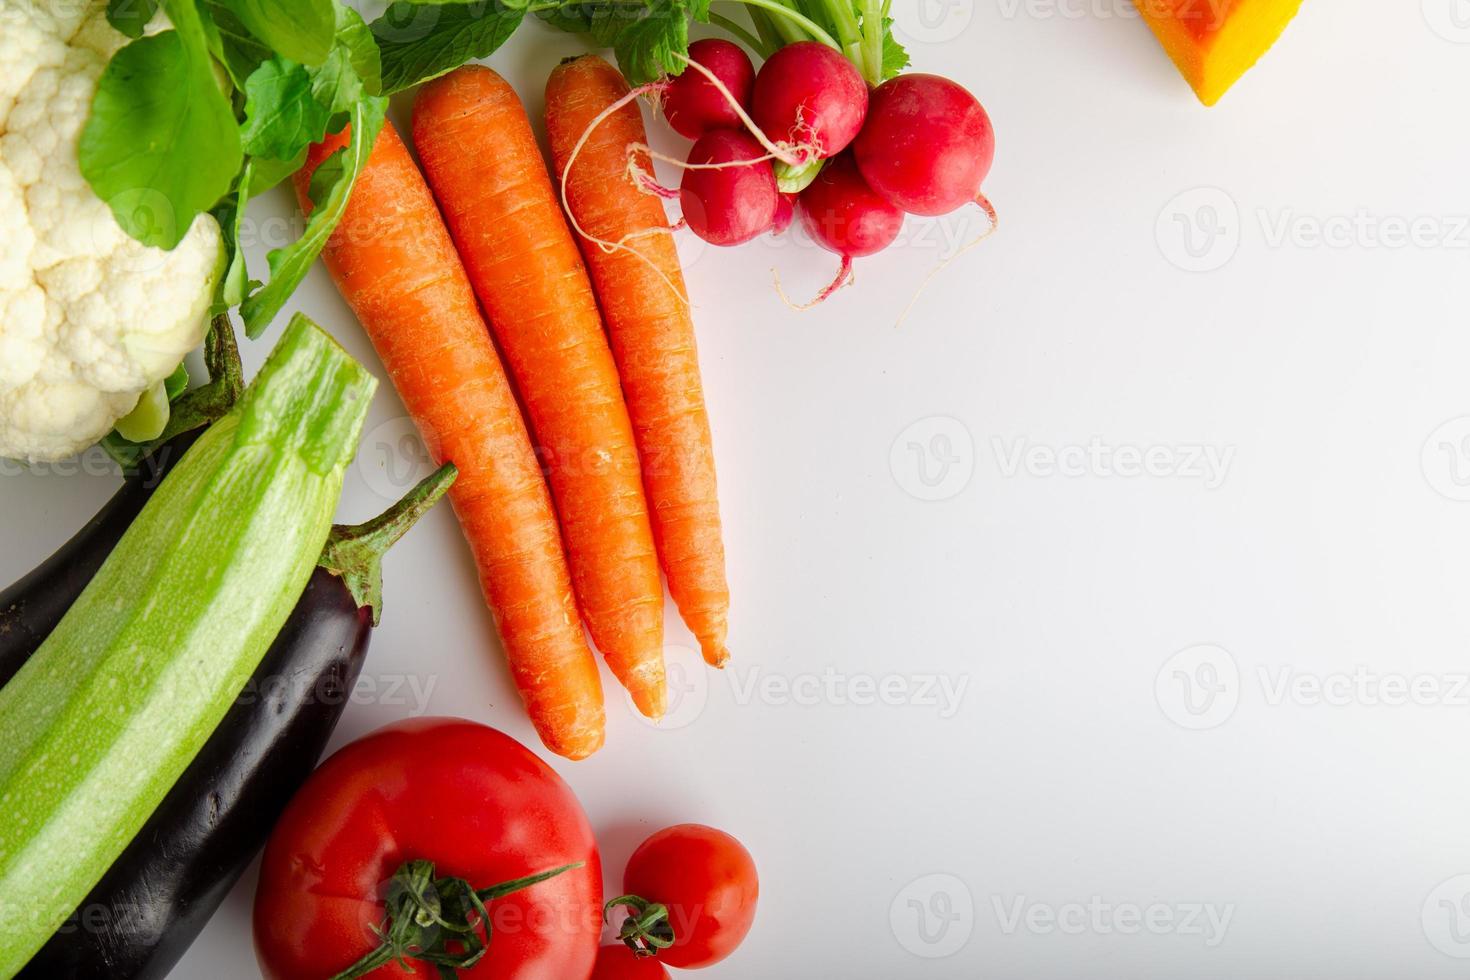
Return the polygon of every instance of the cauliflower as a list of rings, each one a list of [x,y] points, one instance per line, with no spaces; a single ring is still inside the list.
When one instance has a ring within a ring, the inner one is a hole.
[[[105,21],[105,3],[46,3],[41,0],[0,0],[0,456],[45,462],[73,455],[100,439],[202,341],[215,278],[224,255],[220,231],[212,216],[199,214],[178,246],[169,251],[142,245],[125,232],[82,177],[77,162],[78,137],[86,121],[93,92],[109,57],[128,40]]]

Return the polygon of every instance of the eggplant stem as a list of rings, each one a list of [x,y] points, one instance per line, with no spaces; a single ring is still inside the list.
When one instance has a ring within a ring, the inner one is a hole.
[[[336,525],[332,528],[318,564],[341,578],[360,608],[371,608],[374,627],[380,622],[382,599],[382,577],[381,562],[384,555],[444,494],[455,481],[459,471],[452,463],[446,463],[418,484],[388,510],[365,523],[349,526]]]

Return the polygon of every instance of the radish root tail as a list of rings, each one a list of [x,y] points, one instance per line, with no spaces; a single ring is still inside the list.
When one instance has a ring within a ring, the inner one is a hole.
[[[855,282],[853,259],[849,256],[843,256],[836,277],[812,300],[803,304],[794,303],[784,291],[778,270],[773,269],[774,285],[778,294],[787,307],[795,311],[802,312],[808,311],[825,302],[841,289]]]
[[[625,251],[635,256],[653,269],[679,300],[687,306],[690,302],[687,295],[652,258],[628,243],[650,235],[672,234],[674,229],[667,226],[632,232],[615,241],[604,239],[592,234],[581,224],[569,202],[568,191],[568,178],[576,161],[597,129],[610,117],[642,96],[650,96],[656,105],[668,88],[668,81],[657,81],[634,88],[599,112],[583,131],[568,158],[559,180],[559,190],[561,203],[573,230],[579,237],[595,244],[605,253]],[[650,190],[634,173],[642,173],[654,187],[661,186],[638,165],[630,152],[629,174],[641,191]]]
[[[678,52],[674,52],[674,57],[685,64],[686,68],[691,68],[702,74],[725,100],[749,132],[770,154],[769,159],[773,159],[794,167],[800,167],[820,155],[820,146],[814,144],[794,144],[782,141],[773,142],[750,117],[744,108],[715,73],[705,66]]]
[[[983,242],[997,231],[999,226],[998,213],[985,194],[979,193],[972,202],[984,212],[989,220],[989,225],[985,232],[963,246],[952,255],[933,268],[914,293],[898,318],[894,328],[901,327],[922,295],[933,281],[953,263]]]

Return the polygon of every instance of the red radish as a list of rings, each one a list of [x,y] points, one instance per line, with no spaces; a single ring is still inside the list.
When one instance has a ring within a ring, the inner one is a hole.
[[[730,99],[720,92],[707,76],[687,65],[684,71],[670,81],[664,95],[663,108],[667,122],[677,132],[688,139],[697,140],[707,132],[716,129],[742,129],[743,124]],[[696,41],[689,46],[689,60],[706,68],[717,77],[738,104],[743,107],[749,106],[755,73],[751,60],[742,48],[727,40],[715,38]]]
[[[810,186],[799,197],[798,210],[804,229],[819,245],[843,257],[838,275],[815,301],[820,302],[847,283],[852,273],[852,259],[877,253],[892,244],[900,232],[904,219],[903,211],[872,190],[859,172],[850,154],[844,154],[826,165]]]
[[[780,199],[772,165],[763,147],[748,133],[728,130],[716,130],[708,133],[695,143],[691,150],[680,188],[680,201],[689,227],[702,239],[712,244],[724,246],[739,245],[756,237],[771,227]]]
[[[770,230],[772,235],[781,235],[788,230],[794,218],[797,195],[793,194],[782,193],[779,198],[776,211]]]
[[[764,63],[754,82],[751,117],[769,139],[790,144],[801,159],[833,157],[847,147],[862,129],[868,108],[868,89],[858,69],[837,51],[820,43],[804,41],[781,48]]]
[[[857,167],[870,186],[890,202],[916,215],[943,215],[975,200],[990,209],[980,196],[981,185],[990,170],[994,154],[994,134],[989,117],[978,100],[961,85],[936,75],[904,74],[881,84],[871,95],[867,122],[853,146]]]

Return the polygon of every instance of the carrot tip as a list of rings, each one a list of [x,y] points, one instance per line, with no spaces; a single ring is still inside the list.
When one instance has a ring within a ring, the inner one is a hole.
[[[647,718],[654,721],[662,719],[666,712],[666,686],[662,684],[646,688],[636,692],[630,692],[635,705],[640,712]]]
[[[701,640],[701,651],[704,659],[709,666],[716,668],[723,669],[730,657],[729,651],[722,642],[713,640]]]

